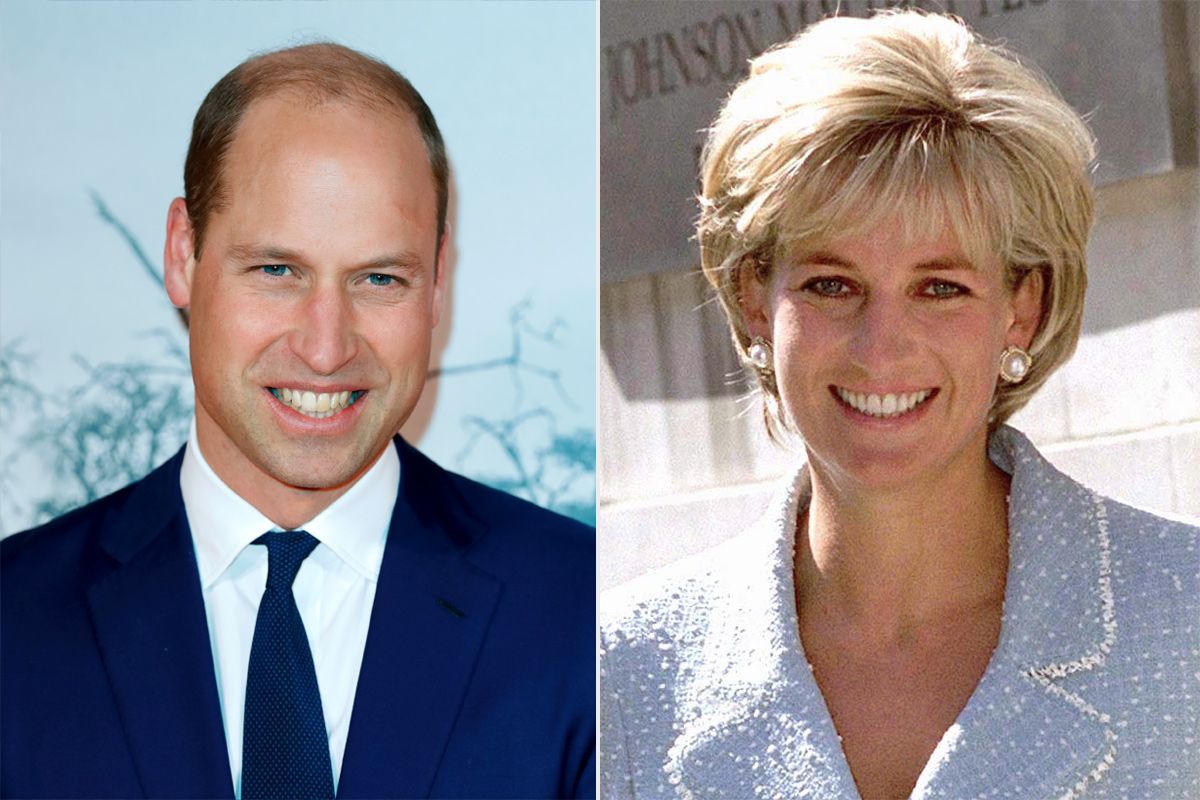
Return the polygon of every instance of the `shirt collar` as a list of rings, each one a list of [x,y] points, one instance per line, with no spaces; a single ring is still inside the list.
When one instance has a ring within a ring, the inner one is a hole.
[[[193,417],[180,474],[181,490],[194,544],[202,587],[208,589],[226,570],[246,547],[265,532],[279,528],[220,479],[207,463],[198,444],[196,423]],[[379,459],[347,492],[305,525],[303,529],[329,548],[344,562],[369,580],[377,580],[399,486],[400,462],[395,447],[389,445]]]

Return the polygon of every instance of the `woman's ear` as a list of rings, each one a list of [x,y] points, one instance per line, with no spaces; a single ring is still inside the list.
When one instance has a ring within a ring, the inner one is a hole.
[[[760,337],[771,340],[771,318],[767,280],[757,263],[753,259],[745,258],[739,266],[737,276],[738,290],[737,294],[741,312],[751,338]]]
[[[1028,349],[1039,326],[1042,316],[1042,306],[1045,289],[1045,279],[1041,269],[1033,269],[1025,274],[1013,291],[1010,300],[1010,319],[1006,335],[1006,344]]]

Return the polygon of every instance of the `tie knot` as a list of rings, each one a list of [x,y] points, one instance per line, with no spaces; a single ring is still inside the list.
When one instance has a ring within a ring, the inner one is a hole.
[[[268,549],[269,561],[267,588],[282,590],[290,589],[302,563],[319,543],[313,536],[302,530],[293,531],[272,531],[261,536],[252,543],[265,545]]]

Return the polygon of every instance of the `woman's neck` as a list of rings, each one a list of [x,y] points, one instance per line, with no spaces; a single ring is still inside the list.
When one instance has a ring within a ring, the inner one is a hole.
[[[1008,476],[986,459],[986,442],[982,442],[935,476],[903,487],[864,487],[811,459],[812,503],[798,524],[796,555],[797,599],[803,621],[854,631],[863,643],[875,642],[884,647],[911,639],[922,630],[984,606],[998,608],[1003,599],[1007,567],[1007,512]]]

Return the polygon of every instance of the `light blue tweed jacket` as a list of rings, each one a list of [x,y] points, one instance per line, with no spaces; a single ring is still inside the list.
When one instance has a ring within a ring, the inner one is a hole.
[[[1098,496],[1053,468],[1021,433],[1002,427],[991,440],[989,457],[1012,476],[1010,503],[1010,563],[1000,641],[979,685],[921,773],[912,798],[1153,798],[1200,798],[1200,529],[1155,517]],[[607,592],[601,599],[601,798],[798,798],[844,800],[859,798],[834,727],[801,647],[794,604],[792,565],[796,515],[809,502],[808,476],[802,471],[757,526],[714,549]]]

